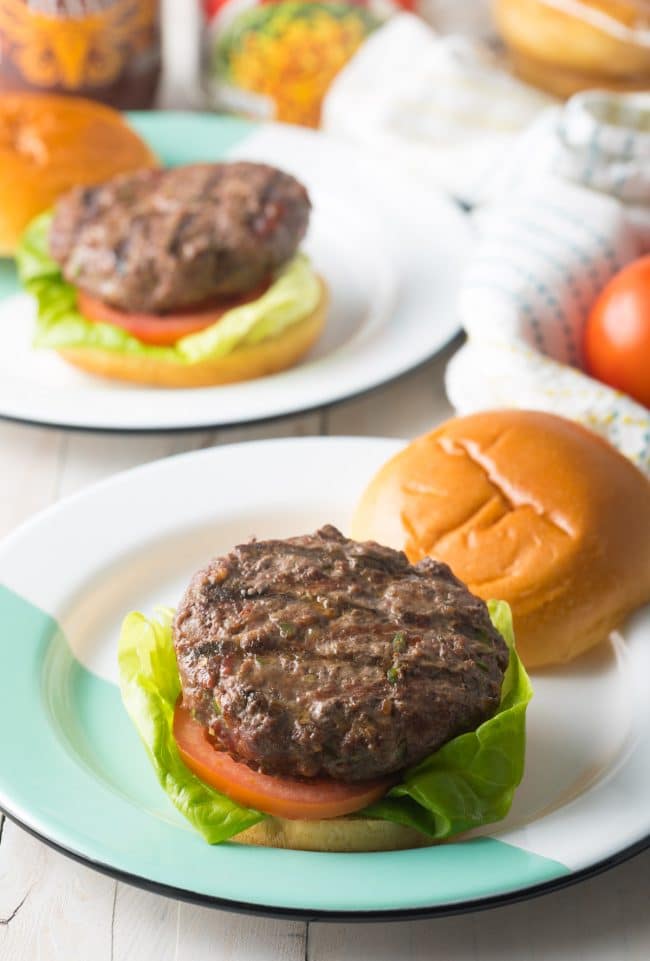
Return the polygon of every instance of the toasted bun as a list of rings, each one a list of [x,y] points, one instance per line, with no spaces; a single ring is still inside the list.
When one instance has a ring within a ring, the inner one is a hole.
[[[17,93],[0,95],[0,194],[2,198],[0,209],[0,257],[13,254],[23,230],[36,215],[51,207],[58,197],[73,186],[98,183],[119,174],[158,165],[151,151],[115,110],[91,101],[63,96]]]
[[[428,846],[435,842],[413,828],[387,821],[348,817],[343,817],[326,820],[312,821],[288,820],[270,817],[232,838],[234,842],[252,845],[310,851],[348,853],[399,850]]]
[[[511,64],[518,76],[525,82],[559,98],[567,98],[581,91],[597,88],[621,93],[647,90],[650,85],[650,78],[646,76],[619,77],[598,75],[549,64],[547,61],[513,50],[510,55]]]
[[[295,364],[314,344],[324,327],[328,301],[327,287],[321,278],[321,297],[315,309],[304,319],[288,327],[279,335],[249,346],[242,346],[223,357],[192,364],[182,364],[151,357],[93,348],[64,349],[59,352],[66,361],[88,372],[108,378],[167,388],[187,388],[226,384],[255,378],[278,372]]]
[[[650,48],[647,43],[635,42],[635,29],[641,29],[650,14],[650,4],[643,0],[587,0],[579,6],[573,3],[563,10],[560,5],[539,0],[496,0],[493,5],[498,29],[512,52],[514,67],[523,79],[559,96],[568,96],[579,90],[597,87],[616,89],[647,89],[650,78]]]
[[[650,599],[650,482],[624,457],[595,434],[573,422],[541,412],[506,410],[481,413],[448,421],[429,434],[413,442],[381,468],[361,498],[352,525],[352,537],[373,540],[404,550],[413,563],[428,555],[446,561],[479,597],[505,599],[512,606],[518,649],[528,668],[568,661],[605,638],[632,610]]]

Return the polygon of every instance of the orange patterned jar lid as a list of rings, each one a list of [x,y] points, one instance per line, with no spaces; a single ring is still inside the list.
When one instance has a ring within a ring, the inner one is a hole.
[[[0,90],[35,90],[91,96],[120,107],[142,107],[150,105],[154,95],[160,69],[159,0],[0,0]]]

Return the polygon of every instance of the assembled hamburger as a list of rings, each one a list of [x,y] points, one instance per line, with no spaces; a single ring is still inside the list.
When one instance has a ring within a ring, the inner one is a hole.
[[[298,247],[307,229],[311,205],[305,188],[290,175],[265,164],[235,162],[138,171],[97,185],[74,188],[28,227],[16,254],[23,283],[39,302],[35,346],[55,348],[70,363],[104,377],[166,387],[191,387],[227,383],[272,373],[292,365],[312,346],[325,324],[326,288]]]
[[[532,693],[513,646],[507,605],[487,605],[469,592],[446,565],[428,558],[412,566],[404,554],[373,542],[354,542],[329,525],[311,535],[243,544],[195,574],[174,616],[166,611],[157,622],[135,613],[125,619],[119,649],[122,694],[163,786],[177,806],[211,842],[228,840],[312,850],[357,851],[416,847],[504,817],[523,772],[525,707]]]

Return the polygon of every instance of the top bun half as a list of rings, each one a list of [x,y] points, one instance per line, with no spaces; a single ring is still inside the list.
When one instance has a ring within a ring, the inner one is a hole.
[[[493,10],[497,27],[506,43],[515,54],[515,66],[524,78],[560,96],[567,96],[577,90],[592,88],[646,89],[650,65],[650,51],[646,38],[650,5],[647,0],[590,0],[586,2],[565,4],[546,0],[493,0]]]
[[[60,196],[74,186],[96,184],[119,174],[157,166],[157,159],[146,144],[125,122],[118,112],[106,106],[84,99],[61,96],[16,93],[0,95],[0,195],[2,199],[0,210],[0,256],[12,255],[24,229],[35,216],[51,207]]]
[[[413,563],[428,555],[444,561],[479,597],[506,599],[512,607],[519,652],[528,668],[568,661],[604,638],[634,608],[650,600],[650,483],[631,463],[597,435],[571,421],[540,412],[509,410],[486,412],[451,420],[408,446],[380,469],[360,500],[352,526],[352,537],[373,540],[404,550]]]

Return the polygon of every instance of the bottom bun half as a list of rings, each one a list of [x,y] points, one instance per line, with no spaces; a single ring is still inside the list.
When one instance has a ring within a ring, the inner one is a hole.
[[[58,352],[69,363],[87,372],[110,379],[166,388],[189,388],[228,384],[269,375],[291,367],[306,354],[319,337],[324,327],[329,299],[326,285],[321,278],[321,296],[316,308],[302,320],[286,328],[279,335],[254,344],[241,346],[228,355],[191,364],[178,363],[153,357],[97,348],[66,348]]]
[[[433,845],[434,841],[413,828],[392,822],[363,818],[343,817],[326,820],[288,820],[269,816],[263,821],[242,832],[231,840],[237,843],[307,851],[338,853],[374,852],[410,849]]]

